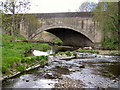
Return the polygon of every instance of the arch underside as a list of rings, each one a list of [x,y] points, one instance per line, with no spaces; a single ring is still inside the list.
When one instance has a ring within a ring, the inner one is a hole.
[[[51,33],[55,35],[60,38],[63,42],[63,45],[74,46],[82,46],[80,47],[87,46],[93,46],[93,42],[88,38],[84,35],[80,33],[70,29],[62,28],[52,28],[50,29],[44,30]]]
[[[60,38],[63,42],[63,45],[76,46],[93,46],[94,42],[94,40],[91,36],[91,35],[86,33],[86,32],[82,30],[80,31],[76,29],[70,27],[64,26],[51,26],[53,27],[44,28],[40,28],[39,32],[36,33],[36,35],[43,31],[46,31],[51,33],[55,35]]]
[[[94,37],[92,36],[95,36],[90,33],[88,32],[90,31],[84,31],[86,30],[75,27],[72,25],[68,26],[70,25],[66,26],[68,25],[51,25],[49,26],[40,28],[36,33],[35,35],[36,35],[42,32],[43,31],[57,28],[66,29],[72,30],[82,34],[92,41],[94,44],[95,40],[94,42]]]

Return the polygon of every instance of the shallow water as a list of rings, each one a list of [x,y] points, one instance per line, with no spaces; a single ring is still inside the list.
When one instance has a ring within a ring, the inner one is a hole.
[[[15,77],[7,80],[5,81],[3,81],[3,87],[20,88],[54,88],[54,86],[57,82],[58,84],[60,79],[61,81],[63,77],[64,79],[65,77],[76,80],[79,80],[82,86],[80,87],[85,88],[96,88],[98,87],[105,88],[109,87],[114,88],[118,88],[118,82],[120,78],[120,57],[116,56],[115,56],[97,55],[96,57],[92,58],[86,58],[88,57],[83,58],[67,60],[56,60],[43,67],[40,67],[34,70],[32,70],[28,72]],[[82,53],[84,57],[86,54],[86,53]],[[73,70],[75,69],[77,71],[69,71],[73,69]],[[83,68],[81,68],[82,65],[86,66]]]

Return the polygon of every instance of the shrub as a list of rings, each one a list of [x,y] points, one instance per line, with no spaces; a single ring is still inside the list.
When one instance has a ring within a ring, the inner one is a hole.
[[[22,58],[21,61],[21,63],[24,63],[25,62],[25,58]]]
[[[27,62],[30,60],[28,58],[24,58],[24,62],[28,63]]]
[[[29,65],[33,63],[31,60],[28,62],[26,63],[29,64]]]
[[[24,56],[21,60],[21,63],[26,63],[32,60],[29,58],[24,58]]]
[[[14,44],[9,44],[9,46],[10,48],[14,46]]]
[[[39,56],[40,60],[43,59],[47,59],[49,57],[47,56],[41,55],[43,56]]]
[[[36,46],[38,50],[46,52],[46,51],[52,49],[50,48],[52,47],[47,44],[38,44],[34,47],[36,48]]]
[[[26,67],[27,68],[29,68],[28,64]]]
[[[82,52],[86,52],[91,53],[95,53],[99,54],[99,51],[97,50],[87,50],[79,49],[75,51]]]
[[[21,36],[22,37],[15,37],[15,39],[26,40],[26,38],[25,38]]]
[[[45,59],[41,59],[39,63],[40,65],[41,63],[41,65],[45,63]]]
[[[63,43],[61,39],[57,38],[58,39],[53,40],[53,42],[58,44],[59,43]]]
[[[101,46],[105,49],[118,49],[119,46],[118,41],[117,39],[111,39],[109,38],[103,42],[101,42],[99,43],[103,45]]]
[[[30,60],[31,61],[35,61],[37,59],[35,57],[31,57]]]
[[[8,65],[3,65],[2,68],[2,72],[3,74],[7,74],[9,70],[7,66]]]
[[[24,67],[26,66],[22,65],[17,65],[17,70],[20,71],[24,71],[26,69]]]
[[[63,55],[65,53],[63,52],[58,52],[58,54]]]
[[[47,60],[48,58],[48,56],[44,56],[44,59]]]
[[[21,59],[17,57],[15,58],[15,62],[16,62],[20,61],[21,63]]]
[[[67,56],[71,56],[72,55],[70,51],[66,51],[65,53]]]
[[[24,51],[26,52],[30,50],[31,47],[30,46],[26,46],[25,48],[24,46]]]
[[[40,60],[40,57],[38,56],[37,55],[35,59],[37,60]]]
[[[74,56],[77,57],[77,53],[73,53]]]
[[[49,54],[51,55],[55,57],[55,54]]]

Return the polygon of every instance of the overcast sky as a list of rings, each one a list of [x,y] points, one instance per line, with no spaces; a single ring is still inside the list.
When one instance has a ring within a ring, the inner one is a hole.
[[[31,3],[31,8],[28,12],[27,10],[27,13],[49,13],[64,12],[74,12],[78,11],[79,6],[84,2],[88,1],[89,2],[93,2],[98,3],[99,0],[29,0]],[[1,1],[7,1],[5,0],[0,0]]]
[[[81,4],[82,3],[86,1],[98,3],[98,0],[30,0],[31,2],[31,10],[27,12],[30,13],[46,13],[61,12],[76,12]]]

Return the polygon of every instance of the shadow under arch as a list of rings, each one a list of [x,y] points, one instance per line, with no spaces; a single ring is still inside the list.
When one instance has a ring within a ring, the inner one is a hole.
[[[63,45],[70,46],[82,46],[80,47],[88,46],[92,46],[92,48],[94,44],[93,40],[91,40],[88,36],[87,38],[86,33],[84,36],[84,34],[79,32],[76,30],[66,27],[50,27],[52,28],[48,27],[50,28],[46,28],[40,32],[45,31],[46,31],[53,34],[59,38],[63,41]],[[41,32],[37,33],[38,34]]]

